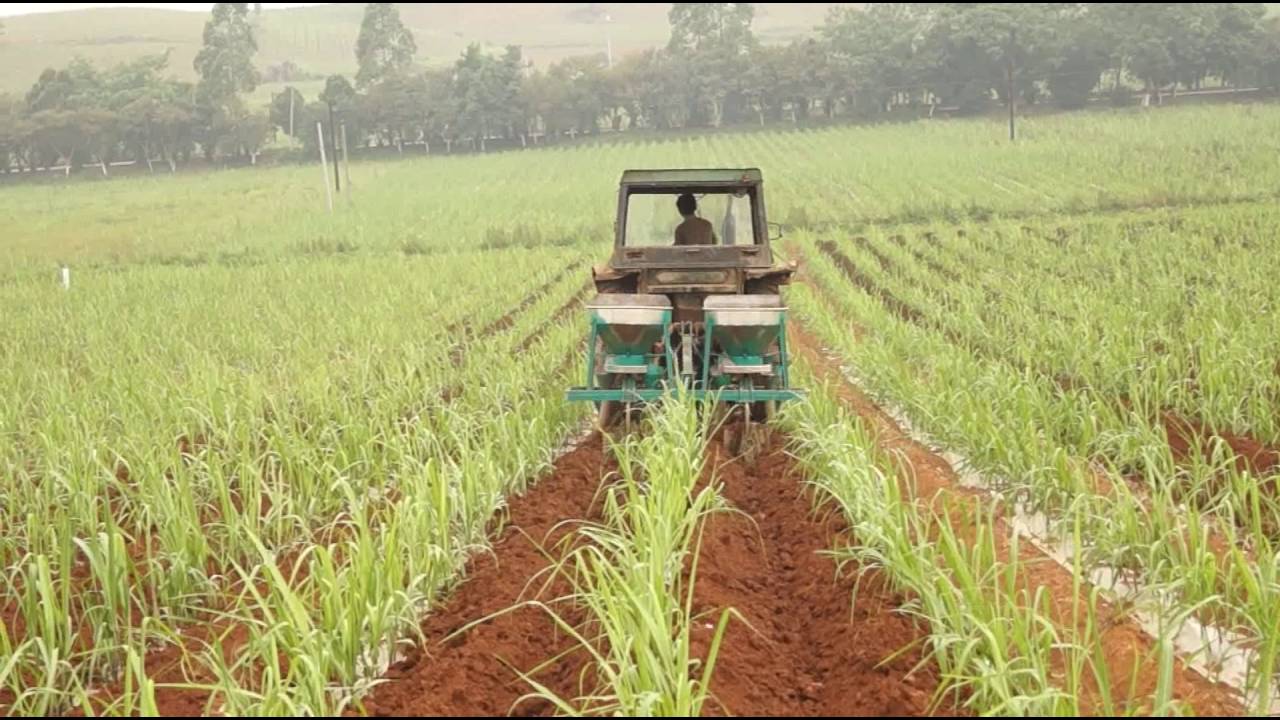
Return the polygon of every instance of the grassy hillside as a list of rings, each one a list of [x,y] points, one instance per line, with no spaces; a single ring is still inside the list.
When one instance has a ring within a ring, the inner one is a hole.
[[[540,66],[567,56],[604,51],[607,36],[611,36],[615,56],[665,43],[668,34],[667,15],[669,3],[575,3],[491,4],[433,3],[401,5],[401,15],[417,39],[420,61],[433,64],[449,62],[471,41],[497,47],[517,43]],[[133,8],[101,8],[5,18],[0,44],[0,91],[24,92],[44,68],[61,65],[78,55],[106,65],[145,55],[170,50],[173,72],[192,77],[191,62],[200,45],[205,13]],[[264,11],[258,21],[260,51],[256,59],[260,68],[289,59],[314,73],[355,72],[354,47],[364,5],[352,3]],[[755,27],[765,41],[782,41],[804,34],[822,21],[831,3],[758,3]]]

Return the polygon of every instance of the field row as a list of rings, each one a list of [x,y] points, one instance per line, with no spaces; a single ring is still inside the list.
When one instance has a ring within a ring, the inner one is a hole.
[[[1151,376],[1116,385],[1102,362],[1068,364],[1072,338],[1105,323],[1108,290],[1105,278],[1094,284],[1064,282],[1073,302],[1053,302],[1033,312],[1034,293],[1012,293],[995,272],[1017,273],[1038,254],[1020,255],[1013,245],[1030,241],[1019,231],[1000,249],[981,246],[1002,241],[993,233],[974,241],[966,231],[958,240],[942,241],[941,236],[826,239],[799,237],[795,243],[809,282],[792,290],[791,303],[867,388],[943,446],[962,452],[974,482],[998,495],[1013,524],[1043,535],[1051,547],[1063,549],[1096,584],[1162,618],[1170,638],[1201,636],[1183,651],[1248,691],[1250,706],[1265,712],[1274,694],[1278,623],[1275,547],[1280,514],[1270,448],[1244,459],[1233,452],[1240,439],[1201,422],[1206,403],[1193,404],[1192,422],[1170,421],[1177,406],[1141,383]],[[1131,297],[1127,309],[1137,319],[1161,298],[1155,290],[1144,298]],[[974,263],[944,265],[953,250],[974,254]],[[1182,328],[1152,323],[1172,338]],[[1007,262],[981,261],[987,253],[1000,254]],[[1274,379],[1265,373],[1252,379],[1265,387]],[[1114,240],[1088,252],[1105,255]],[[1246,275],[1231,290],[1251,288]],[[1096,375],[1070,372],[1088,366]]]
[[[44,713],[111,703],[113,713],[211,704],[227,712],[330,712],[385,664],[388,649],[411,631],[421,608],[451,584],[472,547],[484,541],[495,509],[545,467],[554,449],[581,419],[581,409],[560,402],[580,339],[575,306],[585,292],[582,266],[563,252],[519,250],[504,261],[542,267],[523,284],[478,283],[498,255],[455,255],[443,267],[449,279],[431,281],[424,260],[391,276],[363,262],[311,261],[259,271],[215,269],[141,270],[89,279],[70,293],[6,289],[33,308],[6,363],[0,412],[0,495],[0,565],[7,569],[0,600],[0,644],[12,661],[0,667],[0,698],[12,713]],[[202,693],[139,691],[155,681],[207,684]],[[162,272],[186,275],[179,285],[153,277]],[[305,319],[328,304],[324,326]],[[330,681],[352,690],[345,695],[327,689]],[[303,657],[309,682],[298,681]]]

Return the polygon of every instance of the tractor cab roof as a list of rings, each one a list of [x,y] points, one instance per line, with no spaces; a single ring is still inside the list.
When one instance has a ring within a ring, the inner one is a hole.
[[[676,192],[684,188],[704,190],[714,188],[728,190],[758,187],[762,182],[762,172],[754,167],[745,169],[645,169],[627,170],[623,173],[620,184],[622,188],[634,191]]]

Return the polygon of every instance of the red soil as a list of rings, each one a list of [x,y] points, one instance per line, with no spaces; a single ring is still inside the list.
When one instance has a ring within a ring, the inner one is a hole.
[[[522,299],[520,303],[498,319],[483,328],[476,337],[482,338],[507,329],[514,325],[516,317],[535,303],[560,281],[571,273],[577,272],[586,262],[580,261],[564,268],[544,283],[533,290]]]
[[[895,453],[914,480],[919,500],[949,515],[961,540],[972,540],[976,527],[973,520],[988,500],[962,486],[951,464],[907,435],[888,414],[840,375],[822,353],[819,342],[795,322],[788,327],[788,341],[795,354],[804,358],[822,380],[829,384],[843,404],[867,422],[876,434],[878,444]],[[1112,679],[1115,697],[1143,704],[1158,689],[1160,671],[1153,642],[1128,615],[1127,609],[1100,600],[1097,605],[1105,669]],[[1028,593],[1044,587],[1049,599],[1048,618],[1060,627],[1071,627],[1075,588],[1071,573],[1025,541],[1019,546],[1020,570],[1018,582]],[[1172,697],[1188,704],[1198,715],[1235,716],[1243,712],[1235,689],[1207,680],[1178,660],[1175,664]],[[1010,558],[1013,551],[1009,539],[1013,533],[1000,521],[996,550],[1001,558]],[[1091,589],[1086,582],[1080,588],[1082,603]],[[1087,708],[1093,703],[1091,688],[1083,701]]]
[[[694,594],[696,610],[709,611],[707,623],[714,623],[723,608],[733,608],[747,620],[731,619],[710,686],[720,704],[707,707],[710,714],[789,716],[916,716],[928,714],[939,679],[932,663],[912,672],[922,659],[919,649],[901,652],[921,639],[923,630],[897,611],[904,599],[887,588],[876,572],[864,576],[855,596],[856,570],[837,575],[836,564],[825,552],[838,544],[842,526],[835,516],[816,516],[803,482],[777,436],[753,464],[730,458],[721,444],[713,444],[710,452],[724,496],[741,512],[715,515],[706,526]],[[712,630],[701,627],[699,656],[703,656]]]
[[[884,305],[900,319],[906,322],[924,326],[928,324],[923,312],[898,298],[889,291],[881,287],[862,272],[850,258],[842,252],[834,242],[825,240],[819,242],[819,248],[846,277],[857,286],[872,295],[879,298]]]
[[[921,638],[919,629],[894,609],[902,602],[873,575],[864,578],[855,603],[852,577],[837,578],[834,561],[820,553],[833,547],[839,526],[816,518],[779,440],[775,439],[754,468],[728,458],[717,442],[710,452],[726,497],[748,516],[730,512],[713,517],[706,526],[695,592],[695,608],[713,624],[721,609],[733,607],[751,624],[734,619],[729,626],[711,685],[717,701],[706,708],[709,713],[796,715],[918,715],[926,713],[938,679],[930,667],[910,673],[920,659],[918,651],[906,652],[880,668],[879,663]],[[491,555],[478,556],[457,594],[423,622],[427,643],[386,673],[387,682],[375,690],[362,709],[374,715],[487,715],[507,713],[548,715],[554,708],[540,699],[518,702],[530,689],[515,672],[532,670],[574,646],[541,609],[523,608],[487,620],[450,641],[447,636],[473,622],[534,597],[542,586],[539,575],[560,552],[539,549],[565,538],[574,528],[559,522],[595,516],[594,492],[611,467],[597,441],[560,462],[555,475],[512,503],[511,524]],[[535,677],[563,697],[573,698],[592,688],[588,657],[581,650],[550,664]],[[698,656],[704,658],[713,632],[703,624],[694,639]],[[556,583],[542,592],[543,599],[555,598],[565,590]],[[561,604],[556,607],[573,622],[582,621]]]
[[[549,714],[552,708],[543,701],[516,703],[531,690],[515,671],[529,672],[574,646],[544,610],[527,606],[492,618],[461,632],[468,624],[532,599],[549,601],[564,593],[561,582],[543,589],[547,569],[562,552],[554,547],[572,534],[575,526],[564,521],[598,518],[597,490],[613,465],[599,435],[595,435],[559,460],[552,475],[536,484],[526,495],[510,500],[509,523],[489,553],[478,554],[468,566],[464,581],[455,594],[425,618],[421,628],[426,642],[411,649],[405,659],[392,665],[384,680],[363,703],[363,710],[372,715],[503,715],[514,708],[519,714]],[[565,698],[578,695],[577,676],[588,660],[581,651],[553,664],[534,676]]]
[[[1197,455],[1207,458],[1212,457],[1215,439],[1219,440],[1234,452],[1236,468],[1241,471],[1248,471],[1259,476],[1273,474],[1280,466],[1280,450],[1266,445],[1253,438],[1210,429],[1201,423],[1182,417],[1170,412],[1164,412],[1162,419],[1170,448],[1176,460],[1186,461]]]
[[[523,352],[529,349],[553,326],[561,321],[571,313],[576,312],[585,301],[590,291],[593,287],[593,283],[588,282],[580,291],[571,297],[564,303],[546,320],[541,324],[527,337],[522,340],[517,346],[517,352]]]

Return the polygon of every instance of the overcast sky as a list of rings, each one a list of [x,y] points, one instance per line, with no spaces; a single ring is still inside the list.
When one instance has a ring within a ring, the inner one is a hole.
[[[0,16],[12,16],[37,13],[100,7],[147,7],[204,12],[208,12],[214,3],[8,3],[0,3]],[[263,3],[265,8],[283,8],[322,4],[324,3]]]

